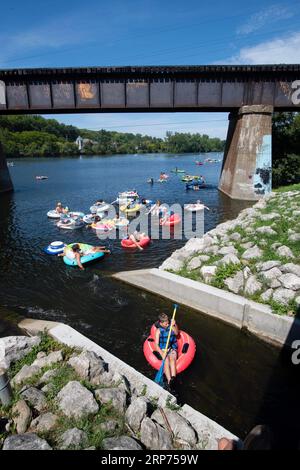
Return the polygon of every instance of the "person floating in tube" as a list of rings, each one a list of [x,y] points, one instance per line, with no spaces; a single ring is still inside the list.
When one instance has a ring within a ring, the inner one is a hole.
[[[159,316],[158,321],[155,325],[157,328],[156,332],[155,339],[156,348],[163,359],[167,353],[164,369],[164,373],[166,377],[167,381],[167,390],[171,391],[174,387],[177,373],[176,368],[176,364],[178,349],[177,337],[179,333],[179,329],[174,319],[170,325],[170,321],[168,315],[162,312]],[[168,351],[165,351],[165,347],[170,329],[171,327],[171,334],[168,349]]]

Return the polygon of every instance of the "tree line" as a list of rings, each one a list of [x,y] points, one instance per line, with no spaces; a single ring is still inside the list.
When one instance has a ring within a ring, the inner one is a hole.
[[[91,155],[153,153],[182,153],[205,152],[218,152],[224,150],[225,141],[218,138],[211,138],[207,135],[173,132],[167,131],[165,138],[152,137],[146,135],[103,130],[96,131],[85,129],[80,129],[74,126],[62,124],[54,119],[46,119],[40,116],[0,116],[0,140],[4,148],[7,158],[61,156],[65,155],[74,156],[81,154]],[[80,152],[75,142],[78,135],[85,139],[83,150]]]

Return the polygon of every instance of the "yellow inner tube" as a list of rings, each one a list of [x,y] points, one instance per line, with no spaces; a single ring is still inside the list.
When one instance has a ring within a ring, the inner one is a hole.
[[[122,212],[129,213],[134,213],[140,210],[141,206],[140,204],[136,204],[133,208],[127,208],[127,206],[125,205],[121,206],[120,209]]]

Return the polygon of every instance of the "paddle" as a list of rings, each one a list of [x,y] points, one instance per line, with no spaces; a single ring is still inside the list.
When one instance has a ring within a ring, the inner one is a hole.
[[[168,335],[166,346],[164,350],[164,358],[163,358],[161,366],[157,373],[155,377],[155,382],[162,386],[163,382],[163,374],[165,362],[167,355],[170,338],[172,329],[172,324],[175,317],[178,306],[177,304],[174,304],[174,309],[172,318]]]

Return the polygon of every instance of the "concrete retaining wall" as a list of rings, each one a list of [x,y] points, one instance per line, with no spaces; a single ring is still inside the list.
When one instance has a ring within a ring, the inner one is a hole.
[[[58,341],[69,346],[94,351],[97,355],[101,356],[104,361],[108,363],[110,369],[118,372],[127,378],[130,384],[132,390],[134,388],[137,394],[142,394],[146,391],[145,395],[151,398],[157,399],[160,406],[166,406],[167,400],[176,404],[176,398],[154,382],[124,362],[71,327],[61,323],[41,320],[25,319],[20,322],[18,326],[30,335],[36,335],[46,330],[48,334]],[[212,420],[201,413],[195,410],[188,405],[184,405],[181,409],[180,412],[192,425],[196,430],[204,448],[208,450],[213,450],[217,449],[217,439],[224,437],[234,440],[241,444],[239,438]]]
[[[300,320],[273,314],[270,307],[265,305],[250,301],[244,297],[195,281],[164,271],[155,268],[151,269],[122,272],[115,274],[114,278],[143,289],[194,309],[242,329],[246,329],[261,338],[276,345],[286,345],[290,346],[294,339],[300,339]]]

